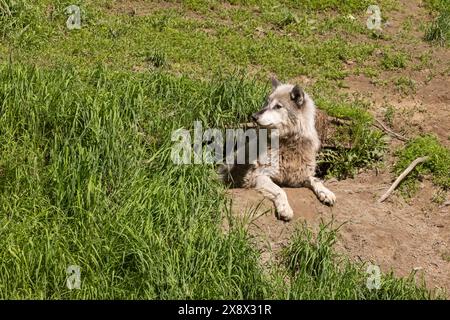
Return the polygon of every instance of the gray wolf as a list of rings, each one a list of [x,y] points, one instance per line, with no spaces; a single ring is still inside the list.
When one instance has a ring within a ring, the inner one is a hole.
[[[276,169],[272,164],[263,164],[256,159],[250,163],[242,164],[223,165],[220,169],[222,180],[226,183],[231,183],[234,187],[254,188],[273,202],[279,219],[287,221],[293,219],[293,211],[288,201],[286,193],[281,187],[306,187],[312,190],[320,201],[327,205],[333,205],[336,200],[334,193],[327,189],[315,175],[316,163],[316,157],[320,147],[320,140],[315,125],[316,108],[313,100],[299,85],[283,84],[273,76],[272,80],[272,90],[263,108],[251,116],[258,128],[264,128],[270,130],[277,129],[279,142],[278,147],[278,164]]]

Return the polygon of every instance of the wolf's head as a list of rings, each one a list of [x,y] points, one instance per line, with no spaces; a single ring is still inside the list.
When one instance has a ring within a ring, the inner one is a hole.
[[[300,86],[289,84],[282,84],[274,77],[272,77],[272,91],[262,109],[251,116],[253,121],[257,123],[260,127],[274,129],[278,129],[280,137],[293,135],[291,136],[306,137],[316,139],[317,135],[314,122],[315,114],[315,108],[314,103],[310,97],[303,90]]]

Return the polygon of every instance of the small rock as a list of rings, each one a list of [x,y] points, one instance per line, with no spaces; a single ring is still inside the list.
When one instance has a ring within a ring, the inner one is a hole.
[[[262,28],[264,27],[258,26],[255,30],[261,33],[265,33],[265,30]]]
[[[383,55],[383,54],[382,50],[378,49],[377,48],[374,52],[375,55]]]
[[[438,264],[434,263],[435,262],[430,262],[430,264],[436,267],[438,267]]]

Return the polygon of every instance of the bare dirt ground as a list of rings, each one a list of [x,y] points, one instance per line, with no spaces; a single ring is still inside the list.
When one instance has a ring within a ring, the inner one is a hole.
[[[249,227],[263,253],[264,261],[276,259],[277,252],[288,243],[290,236],[298,223],[305,222],[313,228],[317,228],[321,221],[326,222],[334,221],[334,227],[346,222],[340,229],[337,251],[357,260],[369,261],[379,266],[384,273],[393,270],[396,275],[406,276],[415,269],[418,275],[423,274],[430,288],[443,288],[450,292],[450,262],[448,258],[450,251],[450,215],[449,208],[438,205],[430,201],[434,191],[429,181],[423,182],[417,195],[408,203],[400,195],[393,195],[383,203],[378,203],[377,199],[390,185],[392,177],[389,171],[376,174],[374,170],[362,173],[353,179],[326,182],[327,186],[336,194],[338,200],[334,207],[328,207],[321,204],[309,189],[284,189],[287,193],[289,201],[294,211],[294,219],[288,223],[277,220],[271,203],[254,190],[236,189],[228,190],[232,201],[232,209],[236,214],[245,215],[251,214],[255,217]]]
[[[293,221],[288,223],[277,220],[271,203],[253,190],[235,189],[229,190],[233,212],[237,215],[247,215],[251,212],[253,219],[249,228],[263,254],[263,261],[276,259],[278,251],[286,245],[296,225],[305,221],[313,229],[317,228],[322,220],[328,222],[334,219],[334,227],[346,222],[340,229],[337,251],[356,260],[369,261],[380,266],[383,272],[393,271],[397,276],[406,276],[416,270],[416,278],[423,276],[429,288],[441,288],[450,293],[450,206],[440,205],[432,201],[438,190],[425,178],[420,184],[420,188],[411,200],[405,200],[397,191],[382,204],[376,200],[387,190],[395,178],[390,168],[395,159],[391,153],[402,142],[391,140],[390,151],[386,156],[385,167],[380,170],[369,170],[359,173],[355,178],[339,181],[335,180],[324,182],[337,195],[337,203],[331,208],[322,205],[309,189],[284,189],[295,214]],[[371,112],[378,118],[382,120],[388,104],[394,108],[392,129],[408,137],[423,133],[434,133],[445,146],[450,147],[450,75],[440,73],[450,60],[450,53],[447,49],[433,46],[421,40],[412,47],[408,39],[402,39],[401,25],[409,16],[422,22],[430,19],[419,1],[408,1],[404,0],[399,11],[391,14],[388,19],[389,23],[385,32],[404,48],[408,48],[412,58],[410,65],[393,76],[406,76],[415,81],[415,89],[408,93],[401,93],[392,84],[392,72],[380,75],[388,85],[380,85],[363,75],[347,77],[344,92],[364,96],[372,102]],[[428,68],[417,70],[413,65],[425,51],[429,54],[433,65]],[[423,32],[413,29],[419,39],[423,36]],[[446,192],[446,201],[450,201],[450,193]]]
[[[450,147],[450,49],[431,44],[423,40],[424,31],[418,22],[428,22],[431,18],[420,0],[400,0],[399,10],[391,13],[387,16],[387,20],[383,27],[383,33],[387,35],[387,39],[383,41],[388,45],[395,43],[393,50],[400,48],[409,53],[410,60],[405,68],[393,72],[385,71],[380,74],[381,83],[377,83],[363,75],[353,75],[346,78],[344,92],[365,96],[370,99],[372,106],[371,112],[382,120],[387,106],[393,106],[395,111],[392,128],[397,132],[412,136],[418,133],[434,133],[445,146]],[[414,87],[403,92],[393,83],[400,77],[411,79],[414,83]],[[408,30],[404,25],[409,21],[416,21]],[[424,66],[420,66],[423,56],[429,57]],[[375,53],[383,56],[383,51],[379,51]]]
[[[398,93],[392,88],[378,87],[372,84],[370,79],[362,75],[358,76],[351,76],[346,79],[347,92],[357,92],[368,97],[373,103],[371,112],[378,118],[382,120],[387,106],[393,107],[395,111],[393,118],[392,128],[395,132],[400,133],[406,136],[413,136],[419,133],[432,133],[436,134],[442,144],[450,148],[450,76],[436,76],[427,83],[421,83],[418,76],[410,78],[416,79],[417,90],[413,93],[403,96]]]

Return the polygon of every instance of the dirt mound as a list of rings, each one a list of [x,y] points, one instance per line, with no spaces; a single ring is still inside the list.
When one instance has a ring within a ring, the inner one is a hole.
[[[321,220],[328,222],[334,219],[336,227],[345,222],[340,230],[337,251],[357,260],[369,261],[379,266],[384,273],[393,270],[397,276],[408,276],[412,270],[417,271],[417,276],[423,275],[430,288],[443,288],[450,292],[450,210],[431,201],[434,191],[430,183],[423,182],[415,198],[408,203],[400,196],[395,194],[382,204],[378,203],[377,199],[391,184],[391,176],[387,171],[377,174],[372,170],[359,175],[354,179],[325,182],[327,186],[336,194],[338,200],[334,207],[329,208],[321,204],[312,192],[306,188],[294,189],[285,189],[294,212],[294,220],[289,223],[278,221],[275,217],[273,206],[254,190],[236,189],[229,190],[233,213],[240,215],[251,215],[253,219],[249,228],[263,254],[263,261],[276,259],[277,253],[287,243],[297,223],[305,221],[313,229],[319,226]]]

